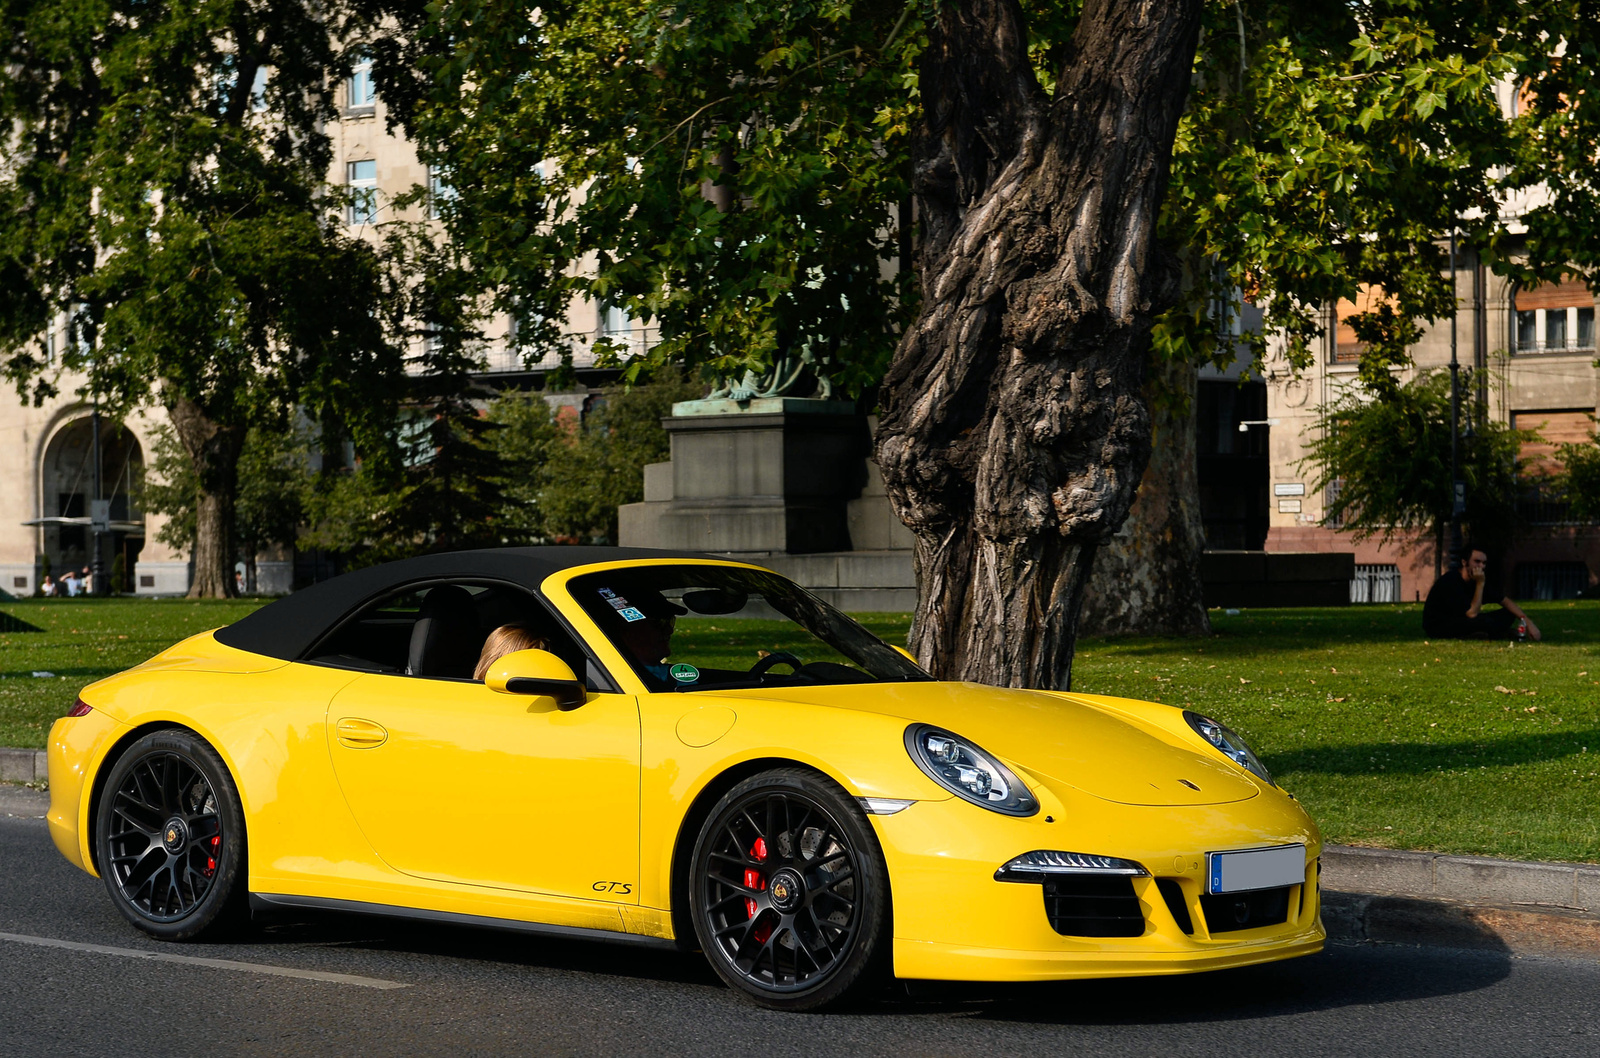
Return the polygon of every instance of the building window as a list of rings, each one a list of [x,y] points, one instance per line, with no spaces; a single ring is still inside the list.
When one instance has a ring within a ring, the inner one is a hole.
[[[1567,321],[1568,313],[1566,309],[1545,310],[1545,324],[1546,346],[1553,349],[1564,349],[1568,347],[1567,338]]]
[[[257,66],[249,98],[251,110],[256,113],[265,112],[268,108],[266,92],[268,77],[268,69],[265,65]]]
[[[1516,351],[1519,355],[1552,352],[1593,352],[1596,348],[1594,323],[1595,297],[1584,282],[1569,279],[1515,292],[1513,305],[1516,329]]]
[[[350,192],[347,223],[352,226],[361,226],[375,222],[378,210],[378,197],[375,159],[347,163],[347,182]]]
[[[623,340],[627,339],[633,328],[633,320],[625,307],[606,302],[602,306],[600,316],[601,331],[603,336]]]
[[[1342,491],[1343,479],[1335,479],[1328,482],[1324,490],[1324,514],[1323,525],[1328,528],[1338,530],[1345,528],[1345,518],[1342,511],[1337,514],[1333,513]]]
[[[1341,299],[1337,302],[1335,336],[1332,358],[1335,363],[1358,362],[1366,347],[1365,343],[1358,339],[1350,318],[1377,310],[1389,300],[1381,287],[1373,286],[1362,286],[1355,300]]]
[[[1537,332],[1537,312],[1530,310],[1524,310],[1516,312],[1517,326],[1517,346],[1519,351],[1533,350],[1537,348],[1538,339]]]
[[[457,193],[453,186],[447,182],[437,167],[429,167],[429,211],[432,218],[439,219],[445,209],[457,199]]]
[[[356,60],[348,84],[348,107],[353,110],[358,109],[371,109],[375,104],[375,89],[371,56],[359,55]]]

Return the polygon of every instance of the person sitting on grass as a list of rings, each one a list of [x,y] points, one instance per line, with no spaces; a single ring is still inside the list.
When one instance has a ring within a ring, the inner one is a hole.
[[[1469,545],[1463,549],[1464,561],[1460,567],[1446,572],[1430,589],[1423,610],[1424,633],[1433,638],[1478,639],[1513,639],[1518,637],[1518,622],[1526,622],[1527,634],[1534,641],[1542,638],[1539,628],[1514,601],[1507,597],[1501,598],[1499,607],[1483,608],[1487,555],[1482,548]]]
[[[529,625],[518,623],[509,623],[496,628],[487,638],[473,673],[473,680],[483,681],[492,664],[511,652],[527,649],[548,650],[548,643],[546,639],[537,635]]]

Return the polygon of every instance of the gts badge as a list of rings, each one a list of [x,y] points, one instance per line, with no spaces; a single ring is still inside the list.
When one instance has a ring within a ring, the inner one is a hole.
[[[632,884],[618,881],[596,881],[591,886],[592,890],[598,893],[610,893],[618,895],[631,895]]]

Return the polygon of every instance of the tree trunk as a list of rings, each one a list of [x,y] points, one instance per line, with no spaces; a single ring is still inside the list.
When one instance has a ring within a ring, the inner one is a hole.
[[[1158,249],[1153,239],[1178,119],[1187,90],[1199,24],[1200,0],[1087,0],[1052,99],[1040,90],[1027,55],[1028,32],[1016,0],[964,0],[938,5],[919,79],[926,113],[914,174],[923,225],[918,255],[923,306],[886,375],[876,453],[895,512],[914,533],[920,600],[909,644],[922,662],[942,677],[1004,685],[1068,688],[1082,591],[1095,549],[1125,518],[1150,450],[1150,420],[1142,394],[1152,318],[1177,300],[1179,272],[1174,257]]]
[[[1166,361],[1150,388],[1153,406],[1152,452],[1126,523],[1097,551],[1084,600],[1079,629],[1083,634],[1174,636],[1204,635],[1210,631],[1203,595],[1200,565],[1204,544],[1197,471],[1196,402],[1197,370],[1186,362]]]
[[[236,496],[238,459],[245,435],[243,427],[222,425],[210,419],[200,405],[182,395],[168,401],[167,408],[178,439],[193,463],[199,485],[196,500],[196,533],[192,558],[194,573],[188,598],[222,598],[237,595],[233,571],[233,532]]]

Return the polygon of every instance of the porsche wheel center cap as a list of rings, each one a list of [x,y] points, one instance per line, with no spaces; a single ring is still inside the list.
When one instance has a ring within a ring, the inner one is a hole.
[[[804,883],[798,872],[785,867],[774,874],[769,884],[769,893],[774,907],[781,912],[790,912],[799,905],[804,895]]]
[[[162,844],[169,853],[176,854],[182,850],[187,843],[189,836],[187,826],[181,818],[173,817],[163,827],[161,833]]]

